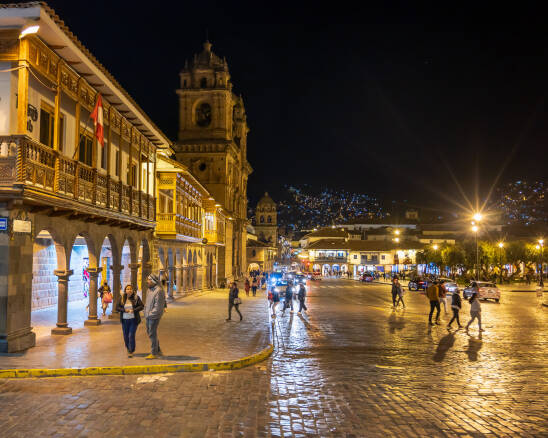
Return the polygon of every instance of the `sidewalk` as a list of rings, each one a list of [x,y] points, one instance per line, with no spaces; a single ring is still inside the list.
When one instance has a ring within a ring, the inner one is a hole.
[[[71,368],[140,365],[154,365],[185,362],[216,362],[234,360],[249,356],[266,348],[270,342],[267,300],[262,292],[254,298],[239,292],[243,302],[240,308],[244,318],[241,323],[233,311],[232,322],[226,322],[228,305],[228,289],[217,290],[178,300],[170,304],[159,325],[159,337],[164,356],[156,360],[144,360],[151,350],[144,322],[139,325],[136,338],[136,353],[133,358],[128,358],[124,344],[119,319],[103,318],[100,327],[84,327],[85,311],[85,302],[74,302],[69,304],[69,324],[73,329],[73,335],[49,335],[51,328],[55,326],[56,311],[50,309],[33,312],[32,321],[37,337],[36,346],[22,353],[0,354],[0,369],[29,368]]]

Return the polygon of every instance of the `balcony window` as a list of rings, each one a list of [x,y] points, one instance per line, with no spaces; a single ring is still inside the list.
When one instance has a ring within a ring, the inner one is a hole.
[[[101,146],[99,143],[99,151],[101,159],[100,160],[100,164],[102,169],[106,169],[107,167],[107,150],[106,146]]]
[[[87,135],[88,134],[84,134],[80,136],[79,149],[79,161],[89,166],[92,166],[93,152],[93,141],[92,137]]]
[[[117,150],[115,154],[115,176],[119,177],[120,171],[119,173],[120,165],[120,151]]]
[[[50,147],[53,147],[54,143],[53,141],[54,137],[54,124],[55,120],[54,115],[54,109],[50,106],[43,102],[42,103],[40,114],[40,129],[39,138],[41,143]],[[62,152],[63,149],[64,137],[64,119],[62,114],[60,115],[59,136],[59,148]]]

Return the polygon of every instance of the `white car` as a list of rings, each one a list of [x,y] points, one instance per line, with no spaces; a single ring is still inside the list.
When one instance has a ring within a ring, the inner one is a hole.
[[[499,303],[501,296],[501,291],[497,288],[495,284],[490,282],[476,281],[472,281],[469,286],[465,288],[463,292],[463,296],[467,299],[471,297],[473,293],[478,293],[478,299],[483,300],[492,299]]]

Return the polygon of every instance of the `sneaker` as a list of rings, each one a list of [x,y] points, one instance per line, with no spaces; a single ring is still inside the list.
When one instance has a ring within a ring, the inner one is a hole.
[[[441,322],[438,320],[437,319],[435,324],[437,325],[441,325]]]
[[[480,332],[484,332],[486,330],[482,329],[479,329]]]
[[[227,317],[226,322],[231,321],[231,320],[232,319],[228,318]]]
[[[301,312],[298,312],[298,315],[301,315]]]
[[[447,330],[451,330],[451,326],[449,324],[447,327]]]
[[[151,354],[150,354],[144,358],[148,360],[153,359],[157,359],[158,357],[158,356]]]
[[[129,352],[128,353],[128,358],[132,358],[133,357],[133,353]]]
[[[158,356],[164,356],[163,352],[160,350],[158,352]]]
[[[292,310],[289,312],[292,314],[295,312]]]
[[[464,327],[463,326],[459,324],[458,328],[460,329]]]
[[[430,321],[429,324],[430,326],[434,326],[435,324]]]

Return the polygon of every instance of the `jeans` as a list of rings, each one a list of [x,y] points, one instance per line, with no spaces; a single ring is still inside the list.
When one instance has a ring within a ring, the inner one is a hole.
[[[443,304],[444,309],[444,313],[447,313],[446,301],[446,297],[440,297],[440,303]],[[441,310],[441,307],[440,308]]]
[[[293,299],[291,298],[286,298],[284,302],[283,312],[285,312],[285,308],[286,309],[290,307],[292,312],[294,310],[293,307]]]
[[[160,319],[155,319],[147,318],[146,323],[147,333],[150,339],[151,343],[151,355],[158,355],[160,350],[159,341],[157,331],[159,325]]]
[[[252,286],[252,290],[253,296],[256,296],[257,287],[256,286]]]
[[[228,313],[228,317],[229,321],[231,318],[231,314],[233,306],[240,317],[240,320],[242,320],[242,315],[239,310],[239,304],[234,304],[230,302],[229,301]]]
[[[477,318],[478,322],[478,326],[481,331],[481,312],[472,312],[471,310],[471,318],[466,327],[466,329],[468,329],[472,322]]]
[[[437,310],[436,317],[436,321],[440,320],[439,319],[440,311],[440,302],[438,301],[430,301],[430,306],[429,321],[431,324],[432,320],[432,316],[435,308]]]
[[[455,321],[456,320],[459,327],[461,326],[459,318],[459,313],[460,309],[458,308],[452,308],[453,314],[453,316],[448,325],[448,327],[452,325],[453,321]]]
[[[398,296],[397,292],[396,291],[392,291],[392,298],[394,308],[397,304],[396,305],[396,300]]]
[[[135,317],[130,319],[122,319],[122,328],[125,345],[129,353],[133,353],[135,350],[135,336],[138,325]]]
[[[298,312],[301,313],[303,309],[306,311],[307,311],[307,308],[305,304],[305,300],[303,299],[304,300],[299,300],[299,308]]]
[[[400,301],[405,309],[405,304],[403,298],[403,294],[398,294],[398,297],[396,302],[395,305],[396,307],[399,305]]]

